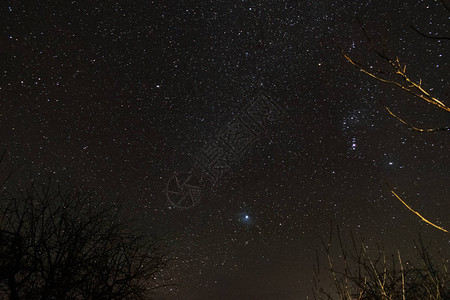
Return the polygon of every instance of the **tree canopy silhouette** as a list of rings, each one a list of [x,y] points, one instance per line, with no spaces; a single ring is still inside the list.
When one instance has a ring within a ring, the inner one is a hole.
[[[119,210],[110,205],[103,204],[91,194],[72,188],[67,188],[50,180],[40,185],[32,181],[26,188],[18,188],[13,191],[3,188],[0,199],[0,297],[12,299],[139,299],[148,298],[154,289],[165,285],[160,281],[162,272],[168,263],[168,253],[162,238],[144,235],[130,229],[132,224],[128,221],[123,221],[119,215]]]

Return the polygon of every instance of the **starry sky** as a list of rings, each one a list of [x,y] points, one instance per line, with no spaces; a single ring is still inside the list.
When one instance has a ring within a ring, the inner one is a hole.
[[[426,134],[412,131],[387,114],[380,101],[407,120],[422,127],[450,127],[450,114],[423,103],[403,92],[365,76],[345,60],[341,51],[370,67],[387,68],[371,51],[357,20],[361,20],[371,39],[407,64],[409,74],[443,102],[449,104],[450,40],[425,39],[411,29],[411,25],[430,35],[450,35],[449,13],[439,1],[298,1],[243,0],[111,1],[6,1],[0,3],[0,146],[7,151],[7,168],[14,170],[14,178],[52,175],[71,184],[81,184],[110,200],[122,204],[130,216],[139,217],[142,228],[151,232],[168,232],[175,259],[167,273],[180,286],[160,292],[159,299],[306,299],[311,293],[315,252],[330,232],[330,221],[346,232],[351,231],[371,244],[379,243],[389,250],[399,248],[406,256],[414,253],[412,240],[420,234],[435,243],[434,248],[450,258],[450,237],[422,222],[391,195],[383,179],[387,180],[410,205],[439,226],[450,229],[450,138],[447,131]],[[184,209],[171,208],[166,197],[167,182],[176,174],[193,170],[195,159],[209,142],[217,138],[224,129],[262,89],[284,112],[266,127],[215,184],[202,189],[200,201],[192,207]]]

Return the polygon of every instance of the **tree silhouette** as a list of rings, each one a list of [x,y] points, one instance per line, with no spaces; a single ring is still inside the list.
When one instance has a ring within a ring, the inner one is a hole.
[[[342,237],[339,228],[337,228],[337,240],[333,240],[333,232],[330,233],[330,239],[326,242],[322,241],[327,261],[326,276],[321,276],[323,271],[320,267],[318,254],[314,275],[314,299],[376,300],[399,299],[441,300],[450,299],[450,278],[448,260],[444,259],[440,261],[429,252],[430,246],[425,246],[421,238],[415,245],[417,256],[409,261],[403,261],[399,250],[394,254],[389,255],[382,249],[378,247],[375,251],[369,251],[369,247],[362,241],[357,243],[353,235],[347,241]]]
[[[163,244],[163,239],[141,234],[130,229],[132,225],[129,221],[123,221],[119,216],[119,211],[112,206],[103,204],[91,194],[72,188],[66,188],[49,180],[45,183],[39,184],[32,182],[27,188],[18,188],[12,192],[4,188],[0,198],[0,296],[12,299],[140,299],[147,298],[157,288],[165,285],[160,281],[162,272],[169,261],[167,248]]]

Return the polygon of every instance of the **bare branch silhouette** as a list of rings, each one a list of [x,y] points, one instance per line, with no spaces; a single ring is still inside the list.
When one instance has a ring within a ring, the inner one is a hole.
[[[450,298],[450,290],[449,286],[450,278],[448,262],[445,258],[438,262],[430,255],[429,248],[425,246],[421,238],[416,246],[418,253],[416,258],[405,263],[398,248],[396,254],[388,255],[381,247],[373,248],[369,247],[364,241],[357,242],[351,233],[351,242],[346,242],[341,234],[337,234],[332,245],[327,245],[324,250],[328,266],[326,270],[320,268],[320,261],[318,252],[314,275],[314,299],[366,300],[405,299],[417,299],[442,300]],[[338,227],[337,232],[341,232]]]
[[[162,280],[162,272],[169,262],[168,252],[162,238],[144,235],[132,230],[132,223],[123,221],[115,207],[102,204],[90,194],[77,189],[65,188],[50,181],[39,185],[34,183],[27,187],[16,191],[5,191],[0,197],[0,212],[1,246],[0,253],[6,261],[0,269],[0,296],[18,299],[147,299],[154,290],[167,284]]]
[[[424,37],[429,39],[444,40],[450,40],[450,37],[442,36],[433,35],[429,34],[426,34],[420,31],[415,27],[411,25],[411,29],[420,35]]]

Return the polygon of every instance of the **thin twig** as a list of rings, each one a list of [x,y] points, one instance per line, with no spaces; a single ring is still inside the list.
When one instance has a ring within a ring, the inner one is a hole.
[[[422,36],[426,38],[440,40],[450,40],[450,37],[440,36],[431,35],[423,33],[416,28],[414,26],[410,25],[411,29],[412,29],[417,33]]]
[[[430,132],[443,131],[450,130],[450,127],[434,128],[429,128],[425,129],[416,127],[410,124],[399,117],[390,110],[387,106],[383,104],[384,108],[388,111],[389,114],[395,118],[400,122],[405,125],[409,127],[409,129],[414,130],[420,132]]]
[[[448,233],[448,230],[445,229],[431,222],[425,218],[418,212],[411,208],[401,197],[397,195],[391,187],[386,180],[384,180],[386,185],[387,185],[393,195],[406,207],[412,212],[418,216],[425,222],[430,225],[444,232]]]

